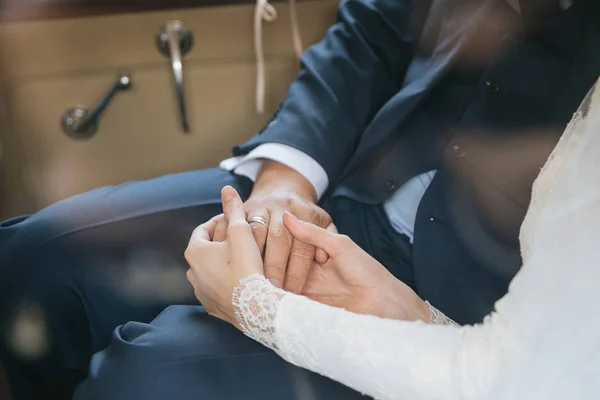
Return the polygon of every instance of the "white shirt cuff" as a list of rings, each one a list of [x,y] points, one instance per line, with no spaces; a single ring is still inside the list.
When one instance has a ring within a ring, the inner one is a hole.
[[[255,181],[265,159],[266,160],[273,160],[295,170],[308,180],[313,186],[319,199],[323,195],[328,186],[328,177],[324,169],[318,162],[308,155],[301,151],[293,147],[278,143],[267,143],[259,146],[245,156],[233,157],[225,160],[220,163],[220,168],[230,171]]]

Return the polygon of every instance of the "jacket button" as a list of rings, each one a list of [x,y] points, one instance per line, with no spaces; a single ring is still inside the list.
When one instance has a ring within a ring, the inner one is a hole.
[[[490,78],[485,81],[485,86],[488,91],[492,93],[496,93],[500,91],[500,87],[499,83],[495,80]]]
[[[397,188],[397,181],[393,180],[389,180],[391,181],[387,181],[386,184],[387,191],[391,193],[392,192]]]
[[[459,143],[456,143],[452,145],[452,149],[456,158],[463,158],[466,154],[466,153],[463,148]]]

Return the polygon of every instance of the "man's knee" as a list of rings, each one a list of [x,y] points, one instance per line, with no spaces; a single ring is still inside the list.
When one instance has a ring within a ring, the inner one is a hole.
[[[204,359],[271,352],[267,348],[247,337],[229,324],[207,314],[202,306],[172,306],[167,308],[149,324],[130,322],[116,329],[113,336],[109,350],[115,358],[124,356],[132,362],[144,364],[154,360],[153,365],[168,364],[191,358]],[[145,351],[138,351],[141,347]]]
[[[199,306],[174,306],[167,309],[150,324],[131,322],[117,328],[114,332],[110,345],[104,350],[94,355],[90,364],[88,379],[77,388],[75,399],[129,399],[133,398],[162,399],[173,398],[174,393],[178,394],[177,398],[218,398],[207,396],[211,390],[225,390],[228,380],[236,381],[227,370],[228,362],[237,357],[260,356],[276,357],[271,351],[246,337],[231,326],[210,316]]]
[[[183,251],[191,233],[195,227],[221,211],[220,202],[220,188],[225,184],[235,185],[244,193],[249,192],[251,185],[245,178],[237,178],[219,168],[171,175],[149,180],[102,188],[66,199],[29,216],[8,220],[0,224],[0,289],[10,286],[14,290],[25,290],[37,281],[41,281],[44,288],[51,283],[57,286],[54,290],[64,290],[64,283],[72,287],[75,282],[109,280],[117,284],[124,281],[119,273],[130,269],[138,280],[144,278],[134,266],[145,263],[144,272],[152,272],[153,268],[162,271],[166,265],[172,266],[184,264]],[[79,275],[82,279],[76,279],[73,274]]]
[[[101,329],[99,343],[109,340],[102,333],[110,333],[114,327],[129,320],[148,321],[168,303],[188,302],[190,297],[185,276],[184,248],[194,227],[220,212],[220,188],[227,184],[235,185],[243,192],[250,192],[250,181],[234,177],[226,171],[213,169],[171,175],[149,180],[102,188],[63,200],[30,216],[10,219],[0,224],[0,292],[4,296],[0,306],[0,325],[4,333],[20,319],[21,309],[37,309],[47,322],[55,341],[64,342],[75,326],[82,329]],[[87,314],[89,327],[79,326],[85,323]]]
[[[142,398],[148,400],[165,400],[175,398],[182,400],[215,399],[320,399],[337,400],[363,399],[361,395],[333,381],[287,363],[273,352],[245,336],[229,325],[207,315],[201,307],[175,306],[167,309],[150,324],[129,323],[116,330],[111,343],[107,349],[95,355],[90,366],[90,376],[77,388],[75,400],[129,400],[133,398]]]
[[[11,219],[0,223],[0,256],[9,253],[10,249],[26,248],[69,236],[80,237],[82,233],[95,230],[99,230],[103,227],[113,225],[123,229],[123,223],[129,220],[137,220],[142,227],[146,221],[161,221],[160,215],[176,216],[186,214],[185,211],[204,207],[213,208],[218,212],[220,203],[220,189],[225,185],[233,185],[244,195],[248,195],[252,183],[245,178],[232,175],[226,171],[217,168],[174,174],[148,180],[130,182],[119,185],[100,188],[59,201],[29,216]],[[189,213],[189,215],[199,215],[196,219],[201,218],[203,213]],[[122,231],[120,237],[124,237]]]

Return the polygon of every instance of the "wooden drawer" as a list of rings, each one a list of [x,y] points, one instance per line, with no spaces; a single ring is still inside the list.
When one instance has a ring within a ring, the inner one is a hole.
[[[213,166],[229,155],[231,146],[244,141],[260,129],[283,98],[298,69],[292,48],[287,4],[276,3],[280,18],[275,22],[263,24],[267,71],[266,112],[261,117],[255,113],[255,82],[256,74],[253,43],[253,5],[243,5],[66,19],[9,23],[0,26],[0,48],[3,74],[2,91],[5,115],[9,128],[2,138],[3,155],[0,161],[4,179],[4,216],[33,211],[68,196],[100,186],[153,177],[168,173]],[[171,70],[167,59],[157,51],[154,37],[159,27],[171,20],[182,20],[194,32],[195,46],[184,58],[184,82],[191,132],[184,134],[180,127]],[[76,105],[90,106],[115,81],[117,70],[130,70],[133,85],[130,90],[117,94],[100,119],[98,133],[89,140],[75,140],[63,133],[60,123],[61,116],[67,109]],[[333,22],[337,6],[335,2],[305,1],[298,4],[299,19],[305,45],[316,42]]]

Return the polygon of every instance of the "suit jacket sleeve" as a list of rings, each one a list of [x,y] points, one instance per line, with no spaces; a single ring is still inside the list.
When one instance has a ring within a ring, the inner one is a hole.
[[[381,106],[399,90],[410,62],[426,17],[429,1],[414,0],[342,0],[335,25],[330,29],[322,41],[308,49],[302,57],[300,73],[289,89],[288,95],[269,124],[258,134],[245,144],[234,148],[234,156],[244,155],[261,144],[272,142],[285,144],[302,151],[317,161],[325,170],[331,183],[340,175],[358,143],[365,128]]]

